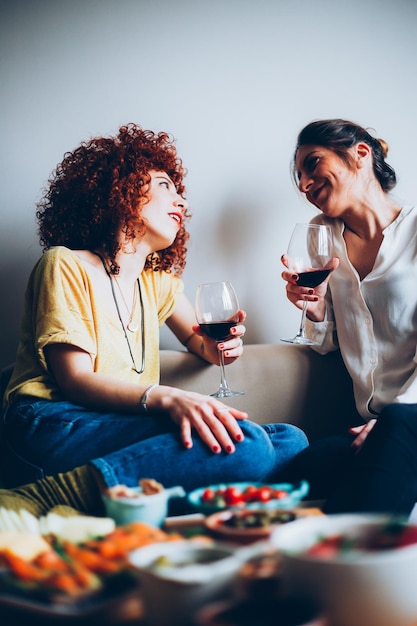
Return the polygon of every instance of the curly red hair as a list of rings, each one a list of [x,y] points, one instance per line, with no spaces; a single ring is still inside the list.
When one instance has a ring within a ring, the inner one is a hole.
[[[58,244],[73,249],[101,250],[109,259],[112,273],[117,274],[119,269],[115,259],[120,247],[117,236],[121,228],[128,239],[135,236],[133,222],[137,223],[142,207],[149,200],[150,170],[165,171],[173,182],[178,193],[184,197],[185,189],[183,182],[186,172],[176,151],[173,138],[167,133],[144,130],[139,126],[132,123],[121,127],[115,137],[97,137],[83,143],[72,152],[65,153],[63,160],[56,168],[49,179],[47,189],[37,205],[36,217],[39,225],[38,232],[43,251]],[[145,264],[146,269],[173,271],[180,276],[185,267],[187,249],[185,244],[189,237],[183,222],[174,242],[167,248],[149,256]],[[143,232],[146,224],[142,220]]]

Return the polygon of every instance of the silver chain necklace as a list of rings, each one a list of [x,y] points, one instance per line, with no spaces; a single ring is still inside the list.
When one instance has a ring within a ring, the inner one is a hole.
[[[122,319],[115,292],[113,283],[113,279],[107,267],[104,259],[101,254],[92,250],[91,252],[100,258],[102,262],[105,271],[109,279],[113,298],[119,318],[124,334],[132,361],[133,366],[132,368],[137,374],[141,374],[144,372],[145,364],[145,344],[144,321],[144,307],[139,277],[137,279],[138,289],[141,313],[141,327],[142,359],[140,371],[138,370],[133,355],[126,329]]]

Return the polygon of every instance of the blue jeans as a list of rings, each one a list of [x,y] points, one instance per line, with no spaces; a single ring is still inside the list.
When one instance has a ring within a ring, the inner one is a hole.
[[[67,402],[38,401],[32,398],[21,398],[8,407],[5,413],[5,433],[8,443],[22,461],[30,464],[39,471],[38,477],[64,472],[90,462],[98,469],[109,487],[119,484],[136,487],[140,478],[149,477],[156,479],[166,487],[181,485],[188,491],[203,485],[222,482],[271,480],[293,457],[309,444],[303,431],[293,425],[281,424],[258,425],[249,421],[239,421],[245,440],[236,444],[236,452],[215,454],[194,434],[192,449],[185,449],[179,435],[179,430],[169,417],[158,414],[134,415],[98,412]]]

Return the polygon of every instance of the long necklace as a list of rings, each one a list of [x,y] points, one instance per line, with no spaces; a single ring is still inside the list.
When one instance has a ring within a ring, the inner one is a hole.
[[[138,324],[133,322],[133,317],[135,309],[136,303],[136,296],[137,292],[135,287],[134,292],[132,307],[131,311],[130,311],[120,285],[116,277],[113,277],[117,285],[124,304],[129,317],[126,327],[130,332],[135,333],[137,332],[139,328]]]
[[[133,367],[132,369],[138,374],[142,374],[145,367],[145,344],[144,321],[144,309],[140,283],[139,278],[137,280],[138,289],[141,313],[141,325],[142,359],[140,371],[138,370],[135,361],[125,326],[123,322],[115,292],[112,277],[107,268],[104,258],[97,252],[92,250],[93,254],[99,257],[102,262],[105,271],[109,279],[113,298],[118,315],[124,334],[132,361]]]

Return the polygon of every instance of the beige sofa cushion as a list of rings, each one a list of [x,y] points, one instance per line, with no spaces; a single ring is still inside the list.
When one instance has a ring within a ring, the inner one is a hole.
[[[285,344],[253,344],[245,346],[243,356],[226,368],[227,379],[232,389],[245,391],[245,396],[226,399],[227,403],[248,412],[251,418],[259,423],[286,422],[297,424],[305,430],[311,440],[330,433],[344,431],[349,425],[361,422],[354,407],[352,384],[338,351],[322,357],[309,347]],[[176,351],[161,351],[161,383],[204,393],[211,393],[218,387],[220,375],[218,367],[206,363],[191,353]]]

